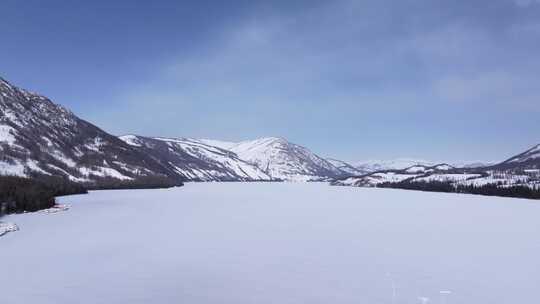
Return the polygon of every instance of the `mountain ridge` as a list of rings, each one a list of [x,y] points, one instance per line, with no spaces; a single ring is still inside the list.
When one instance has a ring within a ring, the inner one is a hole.
[[[492,168],[497,169],[504,169],[525,170],[529,170],[540,169],[540,144],[536,144],[522,153],[516,155],[498,164],[491,166]]]
[[[255,172],[255,178],[249,174],[226,174],[229,178],[246,181],[321,181],[347,174],[337,168],[325,159],[318,156],[305,147],[292,143],[282,137],[266,137],[238,142],[230,142],[210,139],[146,137],[134,135],[126,135],[119,138],[134,146],[145,146],[149,155],[158,153],[155,148],[145,145],[144,141],[158,140],[172,143],[184,153],[194,152],[201,147],[210,153],[203,158],[192,153],[194,157],[201,161],[214,163],[214,169],[203,170],[202,176],[194,176],[188,172],[180,172],[184,170],[194,170],[200,173],[202,168],[196,166],[198,161],[192,160],[193,166],[177,170],[189,180],[209,181],[214,180],[220,181],[222,178],[214,178],[209,174],[209,170],[215,175],[224,168],[216,164],[223,164],[224,160],[218,161],[214,158],[227,157],[229,166],[232,162],[241,162],[240,169]],[[162,153],[155,158],[166,159],[171,162],[175,162],[174,166],[182,166],[178,159],[174,161],[174,156],[166,156]],[[182,161],[185,165],[186,158]],[[192,146],[197,144],[198,148]],[[202,162],[197,164],[203,166]],[[217,165],[220,169],[215,169]]]
[[[281,137],[264,137],[253,140],[249,140],[240,142],[228,148],[242,159],[254,164],[269,175],[276,179],[291,181],[321,181],[343,175],[343,172],[325,159],[317,155],[307,148],[291,142]]]
[[[46,97],[17,87],[0,77],[0,174],[31,177],[38,175],[60,176],[75,182],[90,184],[109,184],[134,181],[138,179],[157,177],[177,181],[325,181],[382,171],[419,170],[442,170],[436,162],[403,158],[385,161],[374,161],[352,164],[332,158],[322,158],[306,147],[290,142],[282,137],[265,137],[237,142],[208,139],[149,137],[134,135],[115,136],[80,118],[64,107],[56,104]],[[445,165],[448,170],[462,169],[495,170],[538,170],[540,166],[540,144],[500,163],[490,164],[476,162]]]
[[[230,151],[218,147],[212,146],[198,140],[189,138],[172,138],[156,137],[152,138],[148,137],[133,135],[124,135],[119,138],[123,141],[142,150],[159,162],[171,165],[177,173],[182,176],[188,181],[270,181],[273,179],[258,168],[246,162]]]
[[[2,78],[0,82],[0,174],[33,177],[40,175],[49,176],[60,176],[79,183],[109,185],[123,183],[134,183],[143,179],[166,179],[181,185],[181,179],[167,166],[163,166],[139,151],[122,142],[115,136],[80,118],[64,107],[56,104],[45,96],[18,88]]]

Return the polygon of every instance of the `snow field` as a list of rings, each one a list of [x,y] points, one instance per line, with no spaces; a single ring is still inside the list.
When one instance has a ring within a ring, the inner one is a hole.
[[[353,187],[331,187],[321,183],[190,183],[184,187],[162,190],[97,191],[89,194],[59,198],[60,203],[70,204],[70,210],[53,214],[37,213],[8,216],[3,221],[17,223],[21,231],[0,237],[0,258],[4,275],[0,277],[3,303],[198,303],[418,303],[421,298],[429,298],[431,303],[439,303],[443,296],[446,303],[537,303],[540,280],[540,245],[538,241],[540,206],[536,201],[503,198]]]

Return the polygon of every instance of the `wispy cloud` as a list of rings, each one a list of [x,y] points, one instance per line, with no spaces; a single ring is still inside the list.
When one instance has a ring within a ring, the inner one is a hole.
[[[358,134],[376,127],[379,137],[397,141],[412,153],[419,142],[425,148],[436,132],[445,132],[443,123],[452,124],[458,111],[464,127],[474,127],[475,136],[494,131],[492,127],[477,127],[483,121],[487,124],[495,116],[519,117],[523,111],[540,112],[538,78],[540,42],[537,21],[540,16],[540,7],[531,1],[454,1],[442,2],[412,1],[338,1],[310,6],[309,2],[290,10],[263,9],[250,11],[239,21],[218,31],[205,44],[179,56],[173,56],[164,64],[156,68],[152,80],[117,94],[117,111],[127,111],[137,118],[136,131],[163,135],[218,137],[233,139],[267,135],[284,135],[332,153],[331,148],[323,144],[324,138],[346,136],[361,139]],[[426,127],[411,119],[432,115],[435,109],[444,114],[437,114],[441,125],[426,133]],[[417,136],[417,145],[393,136],[397,132],[408,132]],[[337,153],[351,154],[363,147],[359,144],[350,144]],[[135,122],[124,122],[132,128]]]

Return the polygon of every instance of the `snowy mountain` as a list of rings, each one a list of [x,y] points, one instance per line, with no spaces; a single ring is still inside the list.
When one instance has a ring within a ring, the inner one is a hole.
[[[352,165],[359,170],[365,172],[372,172],[388,170],[402,170],[416,165],[423,166],[433,166],[437,164],[446,163],[441,161],[431,161],[414,159],[404,158],[398,158],[400,159],[386,160],[375,160],[359,162]],[[471,161],[460,161],[458,162],[448,162],[452,167],[461,168],[471,168],[486,167],[494,164],[493,162]]]
[[[198,139],[196,140],[207,145],[221,148],[222,149],[229,150],[229,149],[237,144],[236,142],[225,141],[221,140],[203,139]]]
[[[522,153],[512,157],[505,161],[499,164],[493,166],[492,168],[499,169],[525,170],[531,170],[540,169],[540,144],[533,147]]]
[[[456,168],[446,164],[441,164],[429,167],[419,165],[401,170],[390,170],[374,172],[361,176],[338,179],[332,182],[333,185],[344,186],[371,187],[378,187],[384,184],[392,183],[397,184],[404,182],[412,183],[419,182],[440,182],[449,183],[455,186],[477,186],[494,185],[501,188],[515,186],[523,186],[535,189],[540,186],[540,173],[538,170],[534,172],[530,171],[517,172],[509,170],[496,170],[485,168]]]
[[[434,162],[423,160],[403,158],[388,160],[372,160],[354,163],[354,167],[361,171],[367,172],[371,172],[387,170],[400,170],[408,168],[416,165],[431,166],[437,164]]]
[[[163,165],[114,136],[79,118],[67,109],[55,104],[47,98],[16,87],[0,78],[0,174],[31,177],[39,175],[61,176],[80,183],[107,185],[120,182],[137,182],[143,179],[166,179],[180,184],[181,177],[169,166]]]
[[[369,187],[377,187],[386,183],[417,182],[446,182],[454,185],[469,186],[476,186],[495,185],[499,187],[523,186],[527,187],[536,188],[540,187],[540,176],[537,174],[513,174],[508,172],[486,171],[475,171],[469,172],[460,170],[447,172],[434,171],[428,172],[407,172],[392,170],[372,173],[361,177],[351,177],[333,181],[331,185],[346,186]]]
[[[221,147],[235,153],[239,158],[255,165],[274,179],[289,181],[320,181],[345,175],[343,172],[331,163],[323,158],[318,156],[306,148],[290,142],[282,138],[272,137],[267,137],[249,141],[245,141],[233,144],[226,142],[226,146],[221,145]]]
[[[280,138],[266,138],[238,143],[205,139],[200,140],[185,138],[175,139],[146,137],[129,135],[118,138],[79,118],[67,109],[55,104],[46,97],[17,88],[0,78],[0,175],[13,175],[31,177],[42,175],[61,176],[80,183],[105,185],[120,181],[131,182],[145,178],[160,177],[180,182],[181,180],[204,181],[266,181],[275,180],[298,181],[317,181],[342,176],[345,171],[355,169],[341,164],[342,170],[305,148]]]
[[[451,165],[457,168],[470,168],[468,169],[475,168],[479,168],[491,166],[497,163],[498,162],[482,161],[460,161],[456,162],[451,162]]]
[[[383,187],[429,191],[469,193],[478,194],[530,198],[536,198],[540,189],[540,144],[499,164],[483,166],[482,163],[460,163],[456,166],[445,164],[440,164],[432,166],[417,164],[407,168],[399,169],[380,169],[361,176],[346,177],[335,180],[330,184],[340,186],[373,187]]]
[[[352,165],[336,159],[325,159],[305,148],[281,138],[271,137],[239,142],[183,138],[176,139],[164,138],[151,138],[133,135],[128,135],[118,138],[79,118],[68,110],[55,104],[46,97],[20,89],[0,78],[0,175],[34,176],[43,175],[61,176],[77,182],[104,185],[121,181],[128,182],[152,178],[162,178],[178,182],[182,180],[201,181],[268,181],[272,180],[295,181],[319,181],[342,178],[350,175],[359,176],[372,172],[404,169],[406,174],[424,174],[434,171],[450,170],[455,167],[466,168],[479,167],[497,170],[516,169],[540,169],[540,144],[500,164],[488,167],[481,163],[462,162],[438,167],[436,162],[404,158],[386,161],[368,161]]]
[[[339,160],[331,158],[327,158],[326,160],[337,168],[345,174],[356,176],[357,175],[362,175],[370,172],[372,171],[365,171],[355,167],[352,165],[346,162]]]
[[[269,181],[273,179],[270,176],[255,166],[239,158],[235,153],[225,149],[207,144],[207,143],[222,144],[225,142],[192,139],[186,138],[175,139],[167,138],[151,138],[133,135],[126,135],[119,138],[128,144],[143,150],[146,153],[162,164],[172,166],[177,173],[189,181]]]

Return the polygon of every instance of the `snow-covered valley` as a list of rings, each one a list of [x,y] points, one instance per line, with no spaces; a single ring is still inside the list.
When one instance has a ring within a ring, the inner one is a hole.
[[[540,244],[538,240],[540,204],[530,200],[369,188],[329,187],[323,183],[189,183],[184,187],[171,189],[98,191],[85,195],[61,197],[58,202],[72,206],[67,212],[8,215],[1,220],[18,224],[20,230],[0,237],[0,260],[10,262],[2,263],[2,303],[198,303],[418,303],[421,297],[430,298],[432,303],[483,303],[537,303],[539,296],[537,292],[540,281]]]

